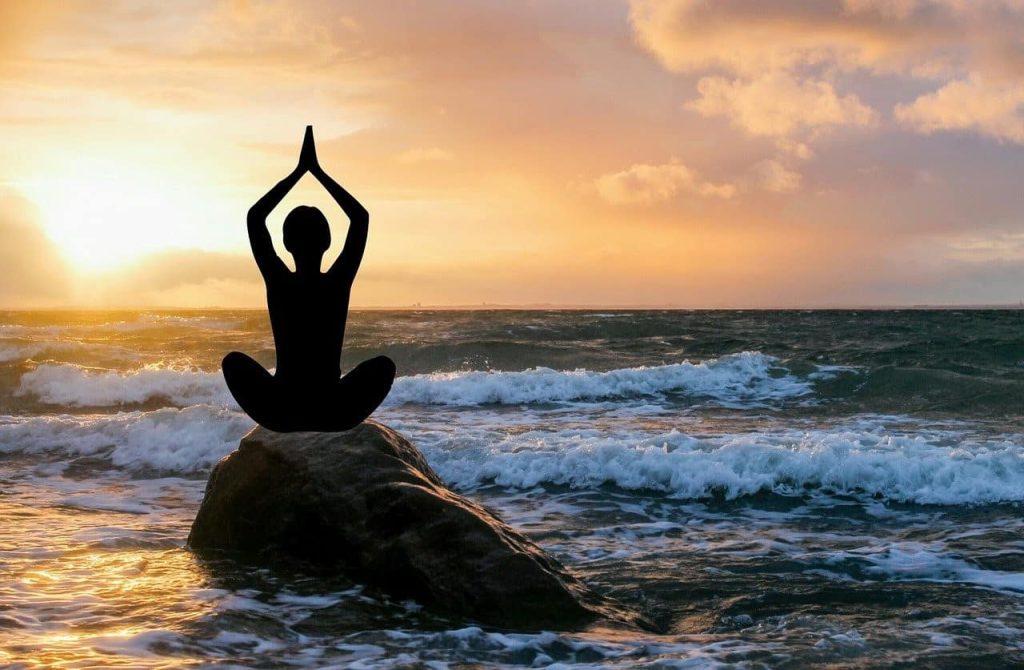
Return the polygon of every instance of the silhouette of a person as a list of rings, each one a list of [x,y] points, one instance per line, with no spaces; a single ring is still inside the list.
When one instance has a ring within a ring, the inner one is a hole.
[[[278,432],[307,431],[343,431],[358,425],[376,409],[391,389],[396,369],[390,358],[381,356],[365,361],[341,378],[340,361],[351,287],[359,267],[367,240],[368,213],[350,193],[324,172],[317,159],[311,126],[307,126],[298,165],[293,172],[270,190],[249,210],[247,225],[252,251],[266,285],[268,307],[275,343],[277,366],[273,375],[247,355],[233,351],[223,359],[222,368],[229,390],[245,412],[262,426]],[[267,217],[307,171],[325,187],[351,221],[343,250],[327,273],[320,273],[322,258],[330,244],[330,227],[319,209],[308,206],[295,207],[286,217],[283,228],[284,246],[294,256],[295,272],[291,272],[275,252],[266,223]]]

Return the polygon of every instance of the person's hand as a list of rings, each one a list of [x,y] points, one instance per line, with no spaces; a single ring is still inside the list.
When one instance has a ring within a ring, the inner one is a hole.
[[[308,125],[305,130],[305,134],[299,160],[299,168],[303,170],[307,170],[311,172],[316,172],[319,168],[313,135],[312,125]]]

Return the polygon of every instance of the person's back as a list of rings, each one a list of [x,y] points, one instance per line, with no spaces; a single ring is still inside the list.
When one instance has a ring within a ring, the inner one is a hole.
[[[240,406],[261,425],[276,431],[316,430],[331,431],[350,429],[365,419],[386,397],[395,376],[394,362],[383,356],[368,360],[340,379],[340,362],[351,287],[364,251],[368,229],[367,210],[321,169],[315,155],[311,126],[307,129],[298,167],[251,208],[248,217],[249,238],[256,261],[266,284],[268,305],[277,358],[274,377],[254,360],[236,351],[226,355],[222,365],[227,385]],[[343,251],[325,274],[320,272],[323,255],[330,246],[330,228],[324,215],[314,207],[298,206],[285,218],[284,243],[295,259],[295,272],[290,271],[274,251],[265,219],[307,170],[322,183],[351,220]]]
[[[316,207],[299,206],[286,217],[284,225],[284,243],[295,259],[295,271],[291,272],[276,255],[261,265],[267,290],[267,298],[277,357],[276,377],[282,381],[300,387],[335,382],[340,378],[340,363],[351,284],[357,268],[347,267],[354,259],[355,253],[343,254],[327,273],[320,272],[322,258],[330,243],[330,230],[326,219]],[[366,226],[365,221],[353,221],[353,227]],[[365,239],[365,233],[355,240],[356,244]]]
[[[304,275],[289,272],[267,279],[267,300],[277,359],[275,377],[289,383],[318,385],[337,381],[341,375],[340,365],[349,295],[349,287],[332,282],[326,274]]]

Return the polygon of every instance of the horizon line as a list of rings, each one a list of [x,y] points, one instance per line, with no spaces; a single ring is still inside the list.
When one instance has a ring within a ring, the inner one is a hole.
[[[349,311],[487,311],[510,310],[538,311],[555,310],[573,311],[590,310],[665,311],[778,311],[923,310],[987,309],[1010,310],[1024,310],[1024,302],[1012,303],[957,303],[863,304],[792,306],[731,306],[697,307],[674,304],[653,304],[631,303],[606,304],[566,303],[484,303],[466,304],[419,304],[350,306]],[[79,311],[88,312],[113,311],[265,311],[265,306],[235,307],[214,305],[202,306],[156,306],[150,305],[86,306],[63,305],[43,307],[0,307],[0,311],[11,312]]]

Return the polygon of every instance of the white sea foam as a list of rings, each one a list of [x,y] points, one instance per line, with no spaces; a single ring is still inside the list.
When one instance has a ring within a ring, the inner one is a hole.
[[[126,372],[113,370],[89,368],[71,364],[43,364],[22,376],[16,395],[36,397],[42,403],[73,407],[90,407],[113,406],[128,403],[137,403],[163,398],[178,406],[198,404],[212,404],[237,408],[220,373],[189,369],[179,369],[153,365]]]
[[[625,636],[604,640],[547,631],[539,633],[492,632],[472,625],[464,628],[435,632],[389,630],[385,632],[389,639],[389,647],[404,646],[410,653],[396,655],[393,648],[381,649],[382,658],[366,657],[358,664],[345,667],[374,668],[398,668],[417,664],[420,650],[449,649],[472,652],[477,655],[486,652],[503,667],[522,665],[551,668],[633,668],[656,667],[705,668],[728,667],[715,659],[727,655],[734,659],[754,650],[754,646],[738,640],[724,640],[689,642],[667,639],[647,639],[643,637]],[[339,649],[365,650],[369,645],[339,645]]]
[[[27,343],[22,343],[0,342],[0,363],[6,363],[24,360],[37,355],[54,347],[50,344],[37,342]]]
[[[177,472],[192,472],[206,470],[222,457],[236,448],[239,440],[254,424],[243,414],[228,409],[205,406],[195,406],[182,409],[167,408],[149,412],[126,412],[109,415],[71,415],[23,417],[6,417],[0,425],[0,453],[38,453],[53,452],[76,456],[101,456],[109,459],[114,466],[130,469],[153,468]]]
[[[440,475],[456,488],[469,489],[491,483],[522,489],[546,483],[587,490],[609,484],[631,490],[659,491],[683,500],[719,496],[734,498],[763,491],[791,494],[811,489],[926,504],[965,504],[1024,501],[1024,436],[1012,436],[986,441],[955,430],[888,430],[886,417],[855,419],[843,425],[805,430],[787,429],[692,436],[682,432],[644,429],[643,421],[622,420],[617,428],[602,427],[541,430],[524,430],[497,419],[478,422],[461,420],[457,426],[429,429],[416,418],[423,411],[392,406],[383,417],[403,430],[422,450]],[[72,455],[104,454],[115,466],[131,468],[151,467],[184,472],[202,470],[233,449],[253,423],[240,412],[218,406],[201,405],[184,408],[102,415],[13,418],[0,426],[0,452],[63,451]]]
[[[889,432],[882,427],[858,426],[806,431],[751,432],[699,438],[676,432],[649,435],[642,432],[572,431],[482,432],[472,436],[463,433],[422,445],[432,465],[445,480],[462,489],[491,483],[524,489],[544,483],[589,490],[608,483],[625,489],[661,491],[677,498],[690,499],[720,495],[730,499],[767,490],[784,494],[800,493],[807,488],[927,504],[969,504],[1024,500],[1024,450],[1018,441],[972,442],[951,433],[937,432],[926,437]]]
[[[992,570],[980,568],[950,553],[950,548],[942,543],[899,542],[880,547],[870,547],[862,550],[834,552],[828,559],[832,562],[851,560],[867,563],[866,572],[892,581],[923,581],[973,584],[995,590],[1024,594],[1024,573]]]
[[[1011,436],[985,441],[955,430],[888,430],[886,417],[852,420],[843,425],[805,430],[789,429],[696,436],[676,431],[652,430],[623,418],[617,428],[600,427],[545,430],[521,430],[497,417],[483,422],[462,421],[455,427],[423,430],[418,410],[401,406],[387,409],[384,418],[405,430],[444,479],[461,490],[491,483],[523,489],[546,483],[588,490],[608,483],[625,489],[659,491],[684,500],[720,495],[730,499],[767,490],[789,495],[809,489],[876,496],[886,499],[929,504],[963,504],[1024,501],[1024,437]],[[242,414],[223,407],[200,405],[185,408],[101,415],[18,418],[0,426],[0,452],[64,450],[71,455],[107,453],[114,465],[131,468],[152,467],[185,472],[204,469],[233,449],[252,422]]]
[[[513,372],[479,371],[425,374],[398,378],[388,399],[388,404],[409,403],[456,406],[472,406],[486,404],[521,404],[654,396],[672,392],[712,398],[725,403],[763,402],[803,396],[812,393],[812,384],[787,373],[776,358],[756,352],[745,352],[699,363],[684,362],[653,367],[627,368],[601,372],[583,370],[567,371],[539,368]]]
[[[43,354],[104,348],[108,350],[117,350],[117,348],[106,345],[101,345],[68,340],[54,340],[42,341],[22,340],[6,341],[0,340],[0,363],[11,363],[39,357]]]
[[[36,337],[41,335],[52,336],[62,333],[73,326],[47,325],[7,324],[0,324],[0,336],[9,337],[16,337],[27,336]]]
[[[386,403],[392,406],[407,403],[455,406],[475,406],[485,404],[520,404],[651,397],[673,392],[714,399],[723,404],[746,405],[805,396],[813,392],[812,383],[788,374],[773,357],[754,352],[746,352],[698,363],[685,362],[654,367],[629,368],[600,372],[582,370],[562,371],[540,368],[514,372],[476,371],[417,375],[398,378]],[[43,364],[23,376],[15,395],[35,397],[43,403],[65,406],[102,407],[165,398],[175,405],[212,404],[236,407],[220,373],[153,365],[129,371],[87,368],[71,364]]]
[[[643,427],[621,416],[615,427],[573,428],[558,430],[504,430],[505,419],[460,422],[459,429],[423,432],[416,403],[466,406],[648,396],[671,391],[721,398],[726,403],[802,396],[810,392],[810,384],[791,375],[772,371],[776,359],[753,352],[695,364],[688,363],[604,372],[533,370],[518,372],[477,372],[425,375],[398,379],[386,412],[412,429],[412,435],[444,478],[461,489],[488,483],[527,488],[543,483],[590,489],[607,483],[632,490],[653,490],[688,499],[720,495],[731,498],[763,491],[798,492],[807,487],[844,493],[864,493],[888,499],[933,504],[981,503],[1024,500],[1024,450],[1019,435],[986,442],[951,430],[888,431],[885,417],[828,428],[731,433],[701,437]],[[67,364],[45,364],[24,375],[17,393],[62,406],[107,406],[162,398],[189,409],[86,417],[38,417],[0,426],[0,450],[65,449],[75,454],[113,447],[114,464],[188,470],[203,467],[233,448],[251,422],[237,412],[220,373],[150,367],[127,372],[89,369]]]
[[[188,328],[196,328],[206,330],[231,330],[239,328],[243,322],[238,319],[227,319],[202,315],[198,316],[167,315],[155,314],[145,314],[140,316],[138,320],[133,322],[122,322],[121,329],[130,330],[169,326]]]
[[[239,328],[244,322],[240,319],[206,315],[185,315],[141,314],[136,319],[130,320],[106,321],[88,323],[69,323],[58,325],[0,324],[0,336],[27,336],[34,337],[47,336],[52,337],[74,332],[111,332],[131,332],[171,327],[207,330],[230,330]]]

